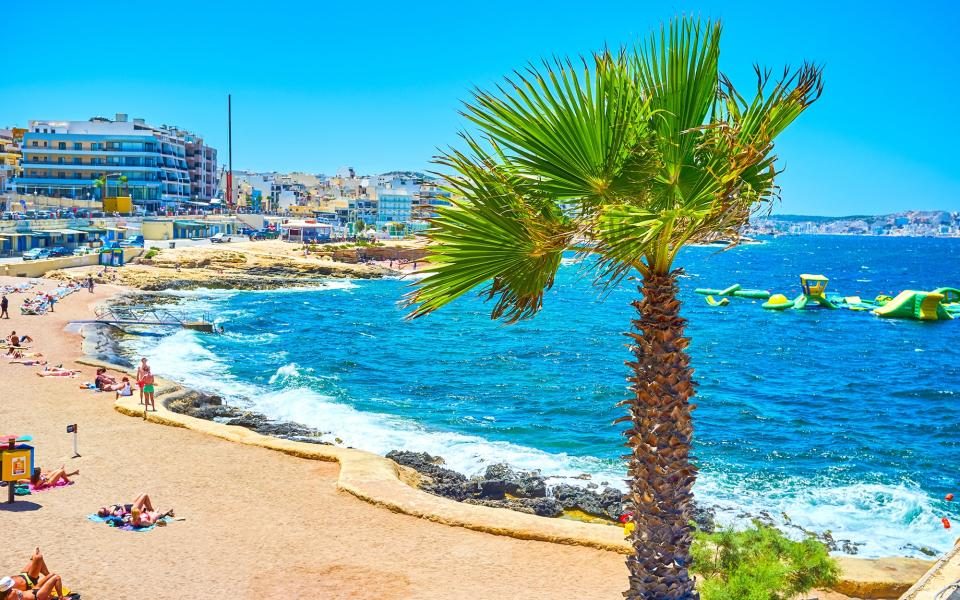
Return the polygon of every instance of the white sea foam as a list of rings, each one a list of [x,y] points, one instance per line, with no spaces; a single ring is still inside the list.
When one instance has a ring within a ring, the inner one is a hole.
[[[503,461],[521,470],[540,469],[543,474],[558,478],[552,482],[566,480],[583,473],[590,473],[596,481],[607,481],[612,485],[618,484],[622,474],[616,469],[611,469],[606,461],[591,457],[576,457],[565,454],[554,454],[523,446],[454,432],[431,430],[412,420],[392,415],[361,411],[308,388],[301,387],[269,391],[253,399],[254,408],[277,419],[298,422],[330,433],[327,437],[329,441],[339,438],[347,445],[382,454],[394,449],[404,449],[442,456],[449,468],[471,475],[482,471],[489,465]]]
[[[834,485],[824,480],[793,478],[770,485],[747,478],[702,473],[695,487],[697,498],[704,503],[718,508],[717,520],[725,524],[741,524],[764,511],[788,532],[799,538],[804,534],[799,529],[789,527],[788,522],[811,531],[822,532],[829,530],[836,540],[850,540],[858,545],[858,555],[863,557],[898,556],[907,555],[922,556],[917,549],[922,545],[941,552],[951,547],[955,536],[940,523],[941,514],[928,494],[912,484],[889,485],[870,483]]]
[[[186,290],[164,290],[163,295],[179,297],[189,299],[215,298],[219,300],[227,299],[242,293],[247,294],[265,294],[324,291],[348,291],[360,287],[353,279],[325,279],[308,286],[297,286],[283,287],[260,290],[245,290],[210,288],[197,288]]]
[[[276,372],[270,377],[269,382],[270,385],[281,384],[294,377],[299,377],[301,374],[296,363],[291,363],[278,368]]]

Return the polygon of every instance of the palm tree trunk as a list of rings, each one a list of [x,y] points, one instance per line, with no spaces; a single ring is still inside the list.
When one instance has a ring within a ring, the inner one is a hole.
[[[627,455],[629,493],[627,502],[633,512],[636,526],[631,539],[635,554],[627,558],[630,586],[623,595],[630,600],[697,600],[699,596],[688,572],[691,556],[693,495],[691,490],[698,469],[691,463],[690,448],[693,433],[690,400],[695,394],[689,357],[685,350],[690,341],[683,336],[686,320],[680,317],[676,282],[678,271],[666,275],[647,275],[638,288],[643,298],[632,303],[640,316],[632,321],[633,331],[627,334],[633,341],[631,348],[636,360],[626,363],[634,372],[628,379],[635,396],[620,404],[629,407],[630,428],[625,434],[631,454]]]

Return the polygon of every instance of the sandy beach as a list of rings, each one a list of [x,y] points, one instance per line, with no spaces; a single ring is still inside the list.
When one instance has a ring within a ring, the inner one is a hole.
[[[114,394],[80,390],[78,383],[94,379],[94,368],[83,366],[80,378],[40,378],[34,374],[39,368],[0,362],[0,433],[33,435],[37,467],[80,469],[74,485],[21,497],[14,506],[0,505],[0,531],[5,533],[0,572],[17,573],[38,545],[52,570],[84,598],[371,598],[386,599],[429,598],[619,598],[627,577],[622,556],[614,552],[503,537],[435,523],[375,507],[336,489],[338,465],[301,459],[265,449],[235,444],[190,430],[145,422],[114,411]],[[11,319],[0,321],[5,336],[12,330],[37,338],[32,349],[42,351],[51,363],[71,367],[80,356],[80,335],[64,331],[69,320],[88,318],[93,306],[122,290],[105,284],[91,294],[85,291],[70,295],[45,316],[20,316],[21,295],[11,295]],[[85,518],[102,505],[133,500],[141,492],[149,493],[160,510],[175,509],[178,519],[168,526],[143,533],[119,531]],[[64,429],[71,423],[79,424],[79,458],[73,459],[72,437]],[[821,592],[814,595],[824,600],[846,597]],[[0,284],[24,281],[0,277]]]

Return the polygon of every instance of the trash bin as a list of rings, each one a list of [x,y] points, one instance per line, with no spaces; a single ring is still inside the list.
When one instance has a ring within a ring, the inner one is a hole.
[[[169,247],[170,249],[174,249],[175,247],[175,243],[177,242],[172,241],[170,242],[169,243]]]

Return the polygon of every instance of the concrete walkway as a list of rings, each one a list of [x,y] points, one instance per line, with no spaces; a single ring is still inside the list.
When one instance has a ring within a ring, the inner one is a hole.
[[[917,581],[905,594],[901,596],[900,600],[960,600],[960,590],[945,591],[938,599],[937,594],[953,583],[960,582],[960,545],[955,545],[954,548],[941,557],[928,572]]]

